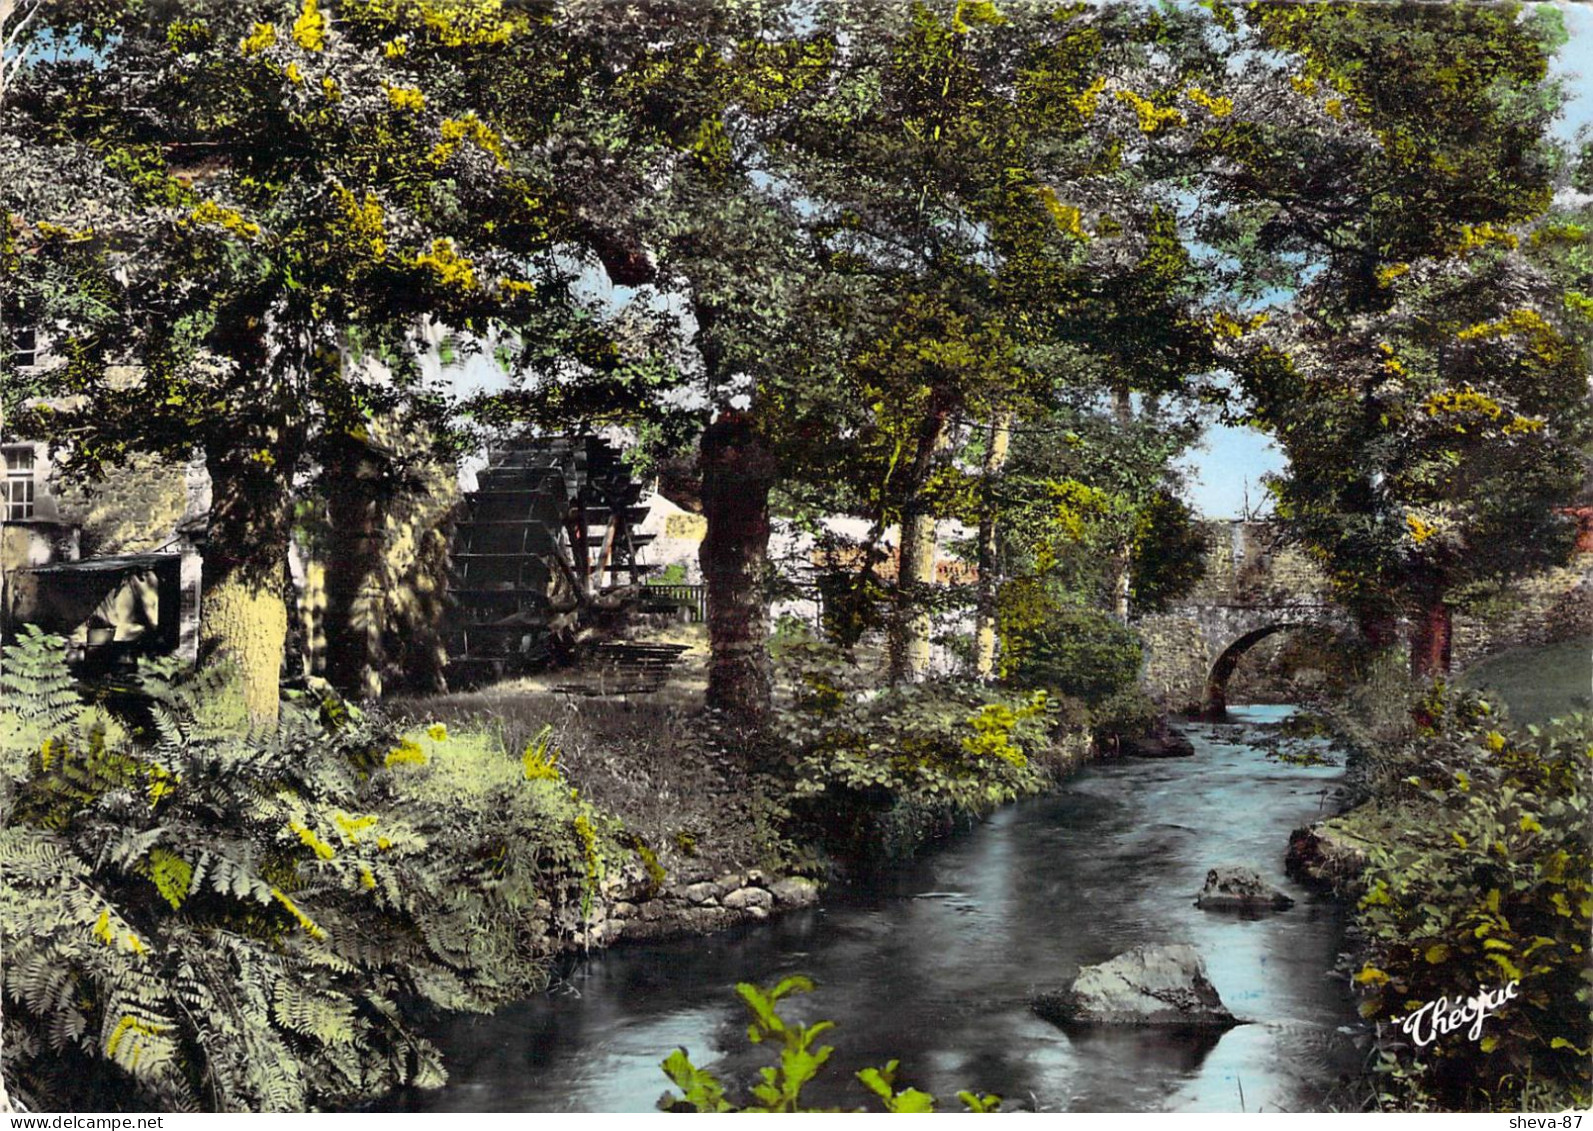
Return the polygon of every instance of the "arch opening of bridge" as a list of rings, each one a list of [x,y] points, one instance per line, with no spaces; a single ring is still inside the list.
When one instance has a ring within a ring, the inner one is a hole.
[[[1353,630],[1353,618],[1334,601],[1331,582],[1305,551],[1282,540],[1282,528],[1273,522],[1204,522],[1207,538],[1204,576],[1193,590],[1167,608],[1138,617],[1135,623],[1146,648],[1142,679],[1151,696],[1171,712],[1220,717],[1225,712],[1228,681],[1243,656],[1260,641],[1279,632],[1305,628],[1331,633]]]
[[[1278,633],[1324,627],[1296,622],[1281,622],[1264,626],[1242,634],[1221,651],[1208,674],[1200,712],[1202,718],[1219,722],[1227,717],[1227,694],[1229,681],[1241,660],[1259,642]]]

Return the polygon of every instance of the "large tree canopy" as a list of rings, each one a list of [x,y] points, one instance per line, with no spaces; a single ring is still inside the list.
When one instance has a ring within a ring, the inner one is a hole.
[[[1269,5],[1250,12],[1261,40],[1294,59],[1293,85],[1332,105],[1343,126],[1304,144],[1306,176],[1276,177],[1277,158],[1244,157],[1233,223],[1251,223],[1241,250],[1291,256],[1310,272],[1287,313],[1239,349],[1238,369],[1259,423],[1276,436],[1290,463],[1275,484],[1280,513],[1323,560],[1372,636],[1384,640],[1395,617],[1415,618],[1412,663],[1418,674],[1447,668],[1449,612],[1482,582],[1506,579],[1560,560],[1570,547],[1570,523],[1555,511],[1571,500],[1582,477],[1579,449],[1587,438],[1586,317],[1526,252],[1564,240],[1547,229],[1522,230],[1550,205],[1556,159],[1548,128],[1559,106],[1546,64],[1564,36],[1551,12],[1526,13],[1512,5]]]
[[[570,294],[578,258],[599,241],[540,151],[571,88],[566,28],[500,4],[303,2],[186,4],[180,12],[137,4],[47,8],[33,31],[55,41],[14,76],[6,109],[6,239],[8,321],[47,327],[64,362],[35,386],[8,381],[7,396],[47,391],[57,398],[17,427],[70,444],[73,463],[91,470],[136,449],[182,456],[201,448],[214,486],[204,634],[240,666],[252,714],[272,718],[286,615],[281,596],[295,479],[323,463],[324,449],[400,408],[439,436],[447,426],[445,390],[424,385],[417,362],[428,321],[484,338],[507,333],[526,346],[526,365],[607,375],[610,396],[622,399],[628,363]],[[480,79],[485,68],[512,60],[514,115],[501,123]],[[606,243],[590,253],[622,261]]]

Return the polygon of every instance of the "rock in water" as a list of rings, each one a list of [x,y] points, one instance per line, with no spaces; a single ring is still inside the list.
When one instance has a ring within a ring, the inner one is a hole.
[[[1267,883],[1255,869],[1228,865],[1209,869],[1204,887],[1196,898],[1195,905],[1203,909],[1221,911],[1246,911],[1281,910],[1292,906],[1294,902],[1292,898]]]
[[[1124,736],[1119,741],[1119,752],[1121,756],[1147,758],[1173,758],[1193,756],[1195,751],[1191,741],[1181,732],[1170,729],[1159,734],[1137,737]]]
[[[1082,968],[1069,988],[1037,996],[1031,1006],[1040,1016],[1060,1026],[1129,1025],[1225,1029],[1240,1023],[1223,1004],[1206,976],[1203,961],[1193,947],[1185,944],[1141,946],[1101,964]]]
[[[1343,894],[1356,894],[1360,887],[1358,878],[1366,863],[1365,849],[1347,831],[1335,827],[1336,821],[1326,821],[1291,832],[1285,863],[1286,872],[1297,881],[1308,885],[1337,890]]]

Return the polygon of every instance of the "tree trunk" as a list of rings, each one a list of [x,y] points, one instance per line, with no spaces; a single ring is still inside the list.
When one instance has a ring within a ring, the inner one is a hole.
[[[328,470],[328,517],[331,534],[325,567],[327,613],[326,672],[328,680],[343,695],[357,699],[377,699],[382,695],[382,650],[384,595],[382,580],[383,553],[382,510],[379,482],[381,469],[368,451],[352,448],[340,456]]]
[[[770,534],[769,495],[776,473],[775,458],[748,415],[725,411],[706,429],[701,442],[702,504],[708,528],[699,555],[707,591],[708,626],[711,651],[706,703],[744,724],[759,725],[769,716],[772,694],[772,676],[768,649],[768,543]]]
[[[1124,541],[1114,549],[1110,565],[1110,587],[1114,617],[1122,623],[1127,623],[1131,610],[1130,605],[1133,547],[1131,538],[1125,535]],[[1113,405],[1115,421],[1126,431],[1133,426],[1134,420],[1131,392],[1125,387],[1113,389]]]
[[[1009,451],[1013,413],[1003,410],[992,423],[983,468],[978,554],[978,597],[975,636],[975,664],[977,677],[988,682],[995,677],[998,568],[996,482],[1004,466]]]
[[[291,461],[269,448],[246,448],[243,444],[206,456],[212,480],[213,503],[207,540],[200,634],[200,653],[209,663],[224,659],[235,666],[250,724],[273,729],[279,716],[280,674],[287,634],[288,608],[283,582],[288,545],[290,505],[288,471]],[[256,452],[268,453],[268,459],[252,458]]]
[[[1423,610],[1413,630],[1411,644],[1411,671],[1414,678],[1427,681],[1449,673],[1451,656],[1452,610],[1441,598],[1432,598]]]
[[[927,672],[931,653],[932,618],[926,602],[934,577],[936,546],[935,521],[923,493],[929,479],[935,455],[945,440],[950,407],[933,401],[920,431],[901,514],[900,546],[893,613],[888,632],[888,670],[891,683],[921,680]]]

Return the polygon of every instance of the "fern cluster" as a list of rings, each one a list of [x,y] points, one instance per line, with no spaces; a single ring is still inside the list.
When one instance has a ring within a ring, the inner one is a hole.
[[[112,1110],[133,1108],[294,1111],[356,1103],[400,1085],[435,1086],[446,1078],[438,1053],[412,1023],[414,1006],[486,1011],[540,986],[550,918],[587,900],[613,842],[605,824],[557,778],[532,778],[494,742],[432,730],[393,736],[343,703],[307,698],[288,710],[272,739],[249,738],[205,721],[221,692],[220,677],[188,677],[170,660],[145,665],[132,692],[95,705],[78,694],[65,667],[65,642],[30,631],[4,653],[6,700],[0,716],[4,830],[0,834],[0,924],[4,928],[5,1074],[15,1093],[34,1108]]]

